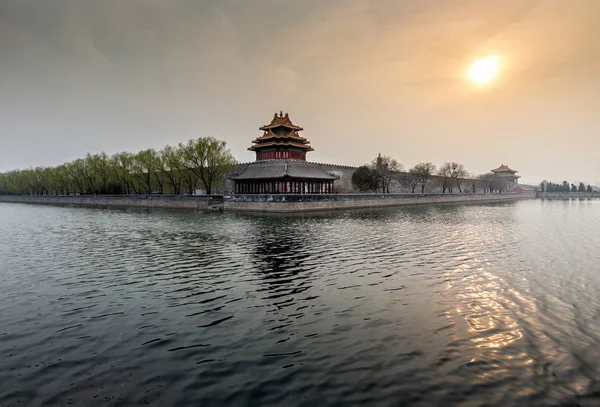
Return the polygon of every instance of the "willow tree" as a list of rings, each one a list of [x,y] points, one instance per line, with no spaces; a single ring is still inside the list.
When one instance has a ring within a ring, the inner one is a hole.
[[[115,153],[111,158],[113,175],[121,187],[121,191],[126,194],[128,194],[132,191],[136,194],[138,193],[135,182],[133,182],[131,171],[134,165],[134,158],[133,154],[127,152]]]
[[[181,191],[181,187],[184,177],[184,167],[182,161],[182,154],[181,150],[175,147],[167,145],[159,152],[161,158],[162,170],[168,179],[174,193],[178,195]]]
[[[212,137],[201,137],[201,138],[190,140],[187,145],[181,145],[183,160],[183,164],[185,168],[196,175],[203,183],[207,194],[212,194],[214,185],[232,171],[237,162],[226,146],[226,142],[218,140]]]
[[[149,195],[153,189],[152,178],[153,171],[155,167],[154,164],[157,154],[155,150],[151,149],[147,149],[139,152],[133,156],[132,169],[132,174],[146,190]]]

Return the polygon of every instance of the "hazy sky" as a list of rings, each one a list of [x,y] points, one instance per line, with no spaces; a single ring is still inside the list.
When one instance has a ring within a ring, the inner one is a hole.
[[[504,163],[518,170],[526,182],[567,180],[600,183],[600,0],[194,0],[91,0],[65,1],[1,0],[0,5],[0,171],[31,166],[59,164],[91,152],[135,151],[209,135],[226,140],[238,161],[253,161],[254,155],[246,149],[277,110],[287,111],[316,150],[308,155],[311,161],[358,165],[371,160],[379,151],[392,156],[409,167],[420,161],[460,161],[471,171],[479,174]],[[464,77],[471,61],[487,54],[500,55],[501,73],[490,86],[478,87]]]

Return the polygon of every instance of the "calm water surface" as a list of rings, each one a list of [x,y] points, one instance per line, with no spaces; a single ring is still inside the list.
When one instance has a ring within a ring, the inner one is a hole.
[[[498,205],[429,207],[316,215],[275,216],[53,207],[0,203],[0,406],[124,405],[285,405],[415,405],[508,406],[512,405],[600,405],[600,200],[580,201],[531,201]]]

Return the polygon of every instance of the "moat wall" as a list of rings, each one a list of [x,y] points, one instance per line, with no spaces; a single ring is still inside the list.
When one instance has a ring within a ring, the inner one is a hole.
[[[275,212],[286,213],[371,208],[411,205],[436,204],[451,204],[501,202],[514,201],[535,198],[535,194],[376,194],[334,194],[330,195],[235,195],[227,198],[220,195],[202,196],[180,195],[126,196],[119,195],[99,196],[0,196],[0,202],[81,206],[110,207],[132,207],[235,211],[246,212]]]
[[[296,212],[327,211],[354,209],[375,208],[414,205],[437,204],[460,204],[506,202],[530,199],[535,199],[535,194],[384,194],[340,194],[338,195],[321,195],[319,199],[313,195],[306,197],[294,196],[277,196],[276,200],[269,201],[269,197],[260,195],[248,196],[239,195],[225,201],[223,208],[227,211],[270,212],[279,212],[283,213]],[[281,200],[287,197],[294,200]]]
[[[600,193],[596,192],[553,192],[549,193],[541,192],[536,193],[537,198],[546,199],[569,199],[600,198]]]
[[[88,195],[54,196],[41,195],[3,196],[0,195],[0,202],[24,203],[58,205],[90,206],[101,207],[135,207],[189,209],[204,210],[217,209],[222,208],[223,202],[223,195],[217,195],[134,195]]]

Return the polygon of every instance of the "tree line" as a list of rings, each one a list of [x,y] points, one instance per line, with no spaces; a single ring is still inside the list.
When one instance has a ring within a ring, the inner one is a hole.
[[[0,173],[0,194],[25,194],[48,195],[91,194],[194,193],[197,186],[202,185],[208,194],[212,193],[215,186],[225,178],[237,163],[224,142],[210,137],[189,140],[186,144],[180,143],[176,146],[166,146],[160,150],[148,149],[135,153],[123,152],[110,156],[105,153],[89,154],[82,158],[54,167],[40,167]]]
[[[390,185],[394,180],[403,186],[409,188],[412,193],[419,191],[423,194],[427,186],[433,186],[441,188],[443,193],[451,193],[455,192],[464,193],[475,193],[479,190],[487,193],[500,192],[508,192],[509,186],[505,179],[492,173],[477,175],[468,172],[463,164],[455,162],[446,162],[438,168],[430,162],[420,163],[406,171],[404,166],[394,159],[388,156],[379,154],[371,163],[358,167],[352,175],[352,186],[360,192],[375,192],[390,193]]]
[[[587,186],[581,181],[577,187],[575,184],[570,184],[566,181],[564,181],[560,184],[550,182],[541,184],[540,187],[541,192],[550,192],[583,193],[583,192],[592,193],[594,189],[588,184]]]

